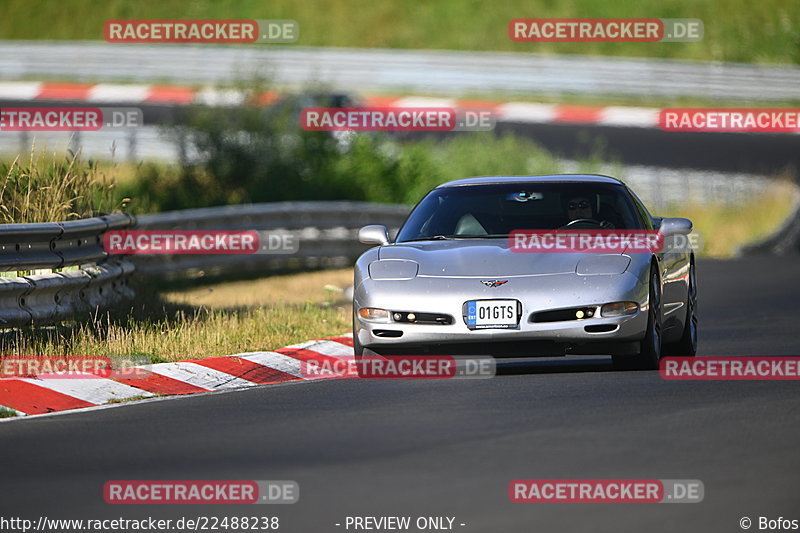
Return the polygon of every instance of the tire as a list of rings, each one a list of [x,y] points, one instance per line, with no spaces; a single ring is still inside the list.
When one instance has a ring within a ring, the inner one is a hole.
[[[362,358],[365,354],[365,348],[361,345],[357,334],[356,321],[355,316],[353,319],[353,338],[354,354],[354,358],[356,365],[356,369],[359,375],[359,377],[363,377],[361,371],[362,366],[361,363]]]
[[[361,373],[362,364],[360,364],[362,357],[367,356],[379,356],[379,353],[371,349],[362,346],[359,341],[356,331],[355,322],[355,317],[353,323],[353,336],[354,358],[355,359],[357,372],[358,372],[360,377],[363,377]]]
[[[614,367],[619,370],[658,370],[661,356],[662,340],[661,307],[661,290],[657,270],[652,266],[650,275],[648,305],[648,320],[646,333],[644,338],[641,342],[640,353],[636,356],[613,356]]]
[[[675,343],[671,343],[665,347],[664,352],[669,355],[688,357],[695,357],[697,350],[697,326],[698,322],[697,311],[697,288],[695,266],[693,259],[690,266],[688,294],[687,295],[687,314],[681,339]]]
[[[354,355],[357,361],[363,356],[378,356],[383,355],[378,352],[369,348],[364,347],[361,345],[357,336],[355,333],[355,327],[354,330],[353,341],[354,351]]]
[[[363,354],[364,347],[360,343],[358,338],[356,324],[356,320],[354,316],[353,321],[353,338],[354,354],[357,362]]]

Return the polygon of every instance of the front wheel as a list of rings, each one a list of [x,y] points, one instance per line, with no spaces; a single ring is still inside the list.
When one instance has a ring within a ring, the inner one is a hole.
[[[360,363],[364,356],[379,356],[379,353],[371,349],[365,347],[361,345],[358,336],[354,317],[353,326],[353,336],[354,358],[357,371],[360,377],[364,377],[361,372],[362,366]]]
[[[687,297],[687,314],[681,339],[678,341],[665,346],[665,352],[669,355],[688,357],[693,357],[696,355],[698,342],[697,337],[698,322],[697,311],[697,291],[695,266],[693,261],[690,266],[689,283]]]
[[[353,338],[354,354],[357,362],[363,354],[364,347],[360,344],[357,332],[356,324],[356,320],[354,316],[353,321]]]
[[[361,370],[362,369],[361,360],[364,355],[369,355],[368,351],[360,343],[359,338],[357,332],[356,324],[356,320],[354,317],[353,324],[353,338],[354,354],[354,358],[356,365],[356,370],[359,376],[359,377],[363,377]]]
[[[662,338],[661,311],[661,290],[657,271],[654,266],[651,270],[649,287],[648,318],[647,328],[645,336],[641,343],[639,356],[613,356],[614,367],[619,370],[658,370],[661,356]]]

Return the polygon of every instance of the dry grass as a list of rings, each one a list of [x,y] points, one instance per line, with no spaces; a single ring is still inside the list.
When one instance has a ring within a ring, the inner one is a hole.
[[[188,305],[213,309],[237,307],[254,307],[279,304],[301,304],[312,303],[323,304],[341,299],[341,291],[353,282],[353,269],[340,269],[306,273],[298,275],[281,275],[250,281],[238,281],[221,283],[211,286],[163,293],[162,297],[167,301],[176,304]]]
[[[121,209],[126,205],[127,199],[117,202],[114,194],[115,182],[92,161],[86,161],[80,158],[80,153],[68,153],[62,157],[42,151],[38,151],[34,148],[24,161],[19,156],[10,163],[0,163],[0,223],[27,223],[61,221],[94,216],[98,213],[106,213]]]
[[[340,270],[281,276],[253,281],[227,283],[209,288],[170,292],[166,298],[146,298],[127,313],[71,328],[66,327],[17,330],[0,337],[0,353],[7,355],[73,355],[144,356],[155,362],[174,361],[227,355],[244,352],[270,350],[316,338],[341,334],[351,328],[351,304],[343,299],[341,292],[325,287],[338,284],[340,289],[351,282],[352,270]]]
[[[175,361],[227,355],[255,351],[266,351],[320,337],[337,335],[350,329],[350,312],[343,307],[326,307],[310,305],[277,305],[273,307],[239,311],[217,310],[192,315],[182,314],[151,321],[130,320],[124,323],[114,323],[83,325],[74,330],[50,329],[33,336],[24,333],[15,337],[3,347],[3,353],[10,355],[36,354],[53,355],[145,356],[152,362]]]

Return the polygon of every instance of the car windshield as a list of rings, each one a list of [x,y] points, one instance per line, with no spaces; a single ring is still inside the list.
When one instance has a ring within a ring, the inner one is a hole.
[[[588,229],[644,229],[631,198],[622,186],[606,183],[507,183],[503,184],[475,185],[448,187],[432,190],[414,209],[398,235],[397,242],[434,239],[491,238],[507,237],[513,230]]]

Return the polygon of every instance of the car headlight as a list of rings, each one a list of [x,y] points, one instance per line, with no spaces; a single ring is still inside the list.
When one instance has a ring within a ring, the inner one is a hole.
[[[601,309],[601,317],[617,317],[635,314],[639,309],[637,302],[616,302],[603,305]]]
[[[371,279],[378,280],[406,280],[415,278],[418,272],[419,264],[415,261],[400,259],[386,259],[372,262],[369,266],[369,274]]]
[[[384,323],[391,322],[390,313],[389,311],[384,309],[367,307],[363,307],[358,310],[359,317],[367,321],[374,322]]]

